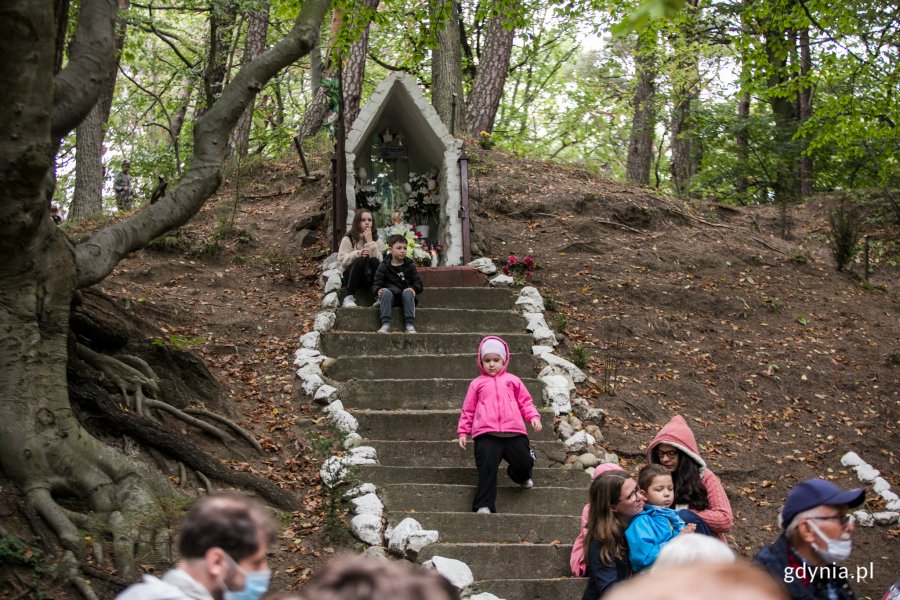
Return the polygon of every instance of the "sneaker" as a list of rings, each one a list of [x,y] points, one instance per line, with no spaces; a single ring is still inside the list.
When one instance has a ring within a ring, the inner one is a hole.
[[[377,332],[377,333],[386,334],[390,333],[391,329],[390,323],[386,323],[381,326]]]
[[[524,488],[529,489],[533,487],[534,483],[532,479],[529,479],[520,485]]]
[[[352,294],[347,296],[343,299],[342,308],[356,308],[357,306],[354,296]]]
[[[407,324],[405,327],[405,332],[408,334],[413,334],[417,333],[415,328],[413,324]]]
[[[481,507],[475,512],[478,514],[491,514],[491,511],[489,507]]]

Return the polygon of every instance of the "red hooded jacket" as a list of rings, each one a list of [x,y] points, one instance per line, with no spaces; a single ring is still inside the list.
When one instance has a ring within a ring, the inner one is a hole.
[[[720,481],[716,476],[706,465],[705,461],[701,458],[694,434],[685,419],[681,415],[676,415],[658,432],[648,446],[646,455],[648,463],[652,463],[652,456],[654,448],[660,444],[668,444],[682,451],[700,467],[700,479],[707,492],[709,508],[701,511],[693,511],[708,525],[711,530],[724,540],[724,534],[733,528],[733,515],[729,500]]]

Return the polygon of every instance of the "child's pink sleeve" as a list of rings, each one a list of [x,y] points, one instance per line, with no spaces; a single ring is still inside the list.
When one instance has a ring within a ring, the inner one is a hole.
[[[471,434],[477,400],[477,379],[474,379],[469,385],[463,405],[458,423],[457,432],[458,436],[467,435]]]
[[[587,523],[589,510],[589,506],[587,503],[583,509],[581,517],[581,527],[572,548],[570,556],[570,566],[573,576],[578,577],[583,577],[587,574],[587,570],[583,544],[586,533]]]

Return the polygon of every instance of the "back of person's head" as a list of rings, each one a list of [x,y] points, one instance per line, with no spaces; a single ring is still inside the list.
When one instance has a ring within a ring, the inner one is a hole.
[[[353,556],[335,559],[316,575],[295,595],[290,596],[291,600],[363,600],[459,600],[459,593],[448,580],[436,572],[405,561],[383,560]]]
[[[396,244],[402,242],[406,246],[407,242],[406,238],[402,235],[396,234],[392,234],[394,235],[389,236],[386,243],[389,248],[394,246]]]
[[[715,564],[727,564],[735,562],[736,556],[728,545],[716,538],[706,535],[696,533],[679,535],[665,545],[662,549],[653,565],[654,569],[698,563]]]
[[[180,532],[179,543],[179,551],[183,560],[202,558],[210,548],[220,548],[237,562],[258,552],[261,544],[270,545],[274,540],[275,529],[262,507],[248,497],[236,494],[217,494],[200,499],[188,512]]]
[[[731,600],[791,600],[783,585],[762,569],[743,561],[726,564],[697,563],[659,569],[655,567],[629,581],[615,585],[604,600],[632,600],[636,598],[643,600],[720,600],[724,598]]]
[[[671,476],[671,473],[666,468],[659,464],[651,464],[643,466],[640,470],[639,469],[637,483],[640,490],[648,490],[652,484],[655,477],[662,476]]]

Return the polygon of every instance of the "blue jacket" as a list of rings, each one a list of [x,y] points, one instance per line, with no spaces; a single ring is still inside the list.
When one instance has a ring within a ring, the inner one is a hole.
[[[629,547],[629,556],[632,569],[636,573],[652,565],[656,559],[663,545],[673,539],[684,528],[685,524],[674,510],[645,504],[645,509],[633,518],[625,532],[625,536]]]

